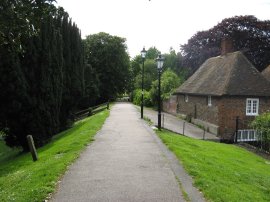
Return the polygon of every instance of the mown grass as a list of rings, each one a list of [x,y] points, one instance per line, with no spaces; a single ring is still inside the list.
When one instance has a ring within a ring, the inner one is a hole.
[[[43,201],[48,195],[54,191],[59,179],[64,173],[69,165],[77,158],[82,150],[92,141],[94,136],[102,126],[105,120],[109,116],[109,111],[106,110],[95,115],[78,122],[74,126],[74,127],[55,136],[50,144],[38,149],[38,154],[39,160],[33,163],[30,153],[17,155],[16,153],[6,158],[2,157],[0,160],[0,202],[11,201],[29,202],[34,201]],[[6,149],[1,142],[0,149],[2,152]]]
[[[162,131],[157,131],[158,135],[171,151],[175,153],[177,157],[183,164],[187,171],[194,179],[195,186],[200,189],[208,200],[217,202],[222,201],[238,202],[259,201],[270,201],[270,163],[269,161],[250,152],[236,146],[199,140],[186,137],[164,130]]]

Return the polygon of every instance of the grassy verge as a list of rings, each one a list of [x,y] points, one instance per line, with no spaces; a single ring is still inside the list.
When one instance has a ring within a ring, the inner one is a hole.
[[[102,126],[105,120],[109,116],[109,111],[104,111],[76,123],[74,127],[55,136],[51,143],[37,150],[39,159],[37,162],[33,162],[30,154],[23,154],[7,158],[0,159],[0,201],[18,201],[22,202],[27,201],[27,202],[34,201],[42,201],[47,197],[49,193],[53,192],[60,176],[65,172],[67,168],[79,155],[82,150],[92,141],[94,136]],[[3,145],[0,145],[4,151]]]
[[[223,144],[199,140],[194,139],[175,134],[168,131],[164,130],[157,132],[163,142],[167,145],[169,149],[175,153],[177,157],[183,164],[188,173],[194,178],[195,186],[199,188],[204,194],[207,199],[211,201],[228,201],[233,202],[246,201],[270,201],[270,163],[269,161],[243,149],[233,145]]]

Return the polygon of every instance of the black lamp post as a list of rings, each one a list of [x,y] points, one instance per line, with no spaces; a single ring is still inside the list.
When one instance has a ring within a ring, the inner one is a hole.
[[[156,58],[158,73],[158,129],[161,130],[161,95],[160,80],[162,69],[164,61],[164,59],[161,55],[160,53],[157,59]]]
[[[142,92],[141,97],[141,117],[143,120],[143,112],[144,98],[143,99],[144,93],[144,62],[146,54],[145,46],[141,52],[142,62],[142,90],[141,94]]]

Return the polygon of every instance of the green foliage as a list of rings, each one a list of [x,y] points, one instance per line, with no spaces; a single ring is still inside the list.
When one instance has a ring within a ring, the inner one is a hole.
[[[155,61],[159,53],[159,51],[154,47],[150,47],[147,51],[145,62],[144,75],[144,88],[148,91],[150,91],[152,87],[152,83],[154,82],[154,85],[158,85],[153,81],[157,80],[158,75],[156,62]],[[171,48],[169,53],[163,54],[164,58],[165,58],[163,67],[163,71],[166,71],[168,69],[172,70],[175,73],[182,79],[185,79],[188,74],[186,73],[188,73],[187,69],[182,67],[182,57],[181,53],[177,53]],[[131,81],[131,85],[133,89],[139,89],[141,88],[142,76],[142,59],[140,55],[135,56],[131,61],[131,73],[132,71],[131,77],[132,77]]]
[[[132,59],[130,63],[131,63],[132,75],[134,78],[141,72],[142,59],[141,56],[137,55],[139,56],[136,56]]]
[[[183,68],[182,62],[183,64],[183,55],[182,57],[181,53],[176,53],[174,49],[171,48],[169,53],[167,53],[163,55],[165,60],[164,61],[163,70],[166,71],[168,69],[170,69],[180,77],[186,78],[188,69],[184,67]]]
[[[260,115],[255,117],[255,119],[251,124],[252,127],[261,132],[262,132],[264,140],[268,142],[270,145],[270,112],[266,112]]]
[[[100,81],[99,85],[100,93],[100,101],[105,101],[116,98],[118,94],[124,93],[129,87],[131,74],[130,69],[129,58],[124,38],[121,38],[116,36],[112,36],[106,33],[101,32],[101,33],[90,35],[86,37],[85,41],[86,59],[88,64],[90,64],[97,74],[98,80]]]
[[[135,105],[139,105],[140,107],[141,103],[141,90],[139,89],[137,89],[133,91],[133,102]],[[148,91],[144,91],[144,106],[150,107],[153,106],[151,101],[150,94]]]
[[[141,56],[137,55],[139,56],[135,56],[130,62],[130,70],[131,74],[130,83],[130,87],[129,92],[132,92],[135,87],[135,82],[136,78],[139,79],[139,74],[140,76],[141,74],[141,70],[142,72],[141,68],[142,60]],[[137,88],[139,84],[139,80],[137,81]]]
[[[183,81],[183,78],[179,78],[172,70],[168,69],[161,75],[161,100],[163,100],[168,99],[175,90],[176,88],[180,86],[180,85]],[[153,105],[157,105],[158,95],[158,80],[156,80],[152,83],[152,87],[150,91],[150,95]]]
[[[205,31],[201,31],[197,33],[189,39],[187,44],[181,46],[182,51],[184,58],[183,64],[191,69],[192,73],[207,59],[214,56],[220,55],[220,46],[222,38],[228,37],[232,39],[234,44],[234,49],[243,51],[246,57],[254,64],[256,68],[260,71],[267,67],[270,63],[269,55],[270,51],[270,45],[269,41],[270,31],[270,21],[268,20],[262,21],[253,16],[247,15],[249,16],[238,16],[227,18],[223,20],[211,29]]]
[[[152,83],[157,77],[158,76],[157,71],[157,67],[155,61],[156,60],[151,59],[147,59],[144,64],[144,89],[147,91],[149,91],[151,88]],[[141,71],[140,74],[137,75],[135,79],[135,87],[136,89],[140,89],[141,88],[142,76]]]
[[[160,52],[156,47],[150,47],[147,51],[146,55],[146,59],[148,59],[155,60],[158,56]]]
[[[23,40],[30,37],[37,36],[39,28],[39,24],[44,15],[48,15],[51,13],[55,12],[56,8],[51,3],[56,0],[34,0],[30,1],[22,0],[1,0],[0,9],[0,46],[5,45],[8,50],[11,51],[23,53],[24,51],[24,44]]]
[[[88,108],[90,106],[94,106],[95,104],[95,103],[100,96],[99,90],[98,86],[100,82],[97,75],[95,70],[94,70],[90,64],[86,64],[84,70],[84,95],[79,104],[79,108],[82,109]]]
[[[186,137],[167,131],[157,131],[160,137],[170,150],[174,152],[178,159],[183,163],[184,167],[194,180],[194,184],[204,195],[209,201],[229,201],[234,202],[243,201],[247,202],[260,201],[269,201],[270,195],[270,162],[254,154],[236,146],[193,139]]]
[[[32,162],[31,154],[29,153],[18,154],[13,151],[13,155],[9,153],[11,149],[6,147],[0,142],[0,201],[6,202],[7,201],[18,201],[23,202],[40,201],[44,201],[48,195],[54,191],[60,178],[64,174],[68,167],[75,159],[79,157],[81,151],[93,140],[94,136],[102,126],[105,120],[109,116],[109,111],[104,111],[95,115],[76,123],[74,127],[57,135],[53,138],[52,142],[37,150],[39,158],[37,162]],[[3,156],[3,151],[6,156]]]
[[[1,77],[0,84],[0,89],[2,97],[0,105],[0,130],[5,132],[4,139],[9,146],[22,146],[24,150],[28,149],[25,135],[32,134],[37,146],[41,146],[48,142],[53,135],[69,126],[72,122],[70,114],[78,108],[79,103],[86,98],[86,103],[93,103],[98,93],[97,86],[97,81],[91,68],[85,64],[84,53],[84,49],[79,29],[70,19],[68,15],[62,8],[56,9],[51,0],[33,1],[5,1],[0,6],[0,31],[0,73]]]
[[[183,79],[178,77],[172,70],[168,69],[162,74],[161,79],[161,85],[162,95],[162,99],[168,99],[175,90],[176,88],[180,86],[180,85],[183,81]]]
[[[63,48],[62,55],[64,63],[64,67],[62,73],[63,80],[62,97],[61,102],[62,100],[60,111],[60,118],[61,128],[66,128],[69,124],[70,120],[70,116],[78,107],[79,103],[83,97],[87,97],[85,86],[86,86],[85,77],[84,71],[86,70],[86,66],[84,56],[84,49],[82,40],[80,35],[80,31],[75,24],[71,21],[67,15],[64,14],[59,16],[62,20],[60,20],[61,24],[60,28],[63,42]]]
[[[268,112],[266,112],[260,115],[255,117],[255,119],[252,123],[251,125],[257,129],[265,133],[270,134],[270,113]]]

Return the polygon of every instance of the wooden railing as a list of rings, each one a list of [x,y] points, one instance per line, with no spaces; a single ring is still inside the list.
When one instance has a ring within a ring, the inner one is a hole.
[[[99,112],[104,110],[105,109],[109,109],[109,102],[107,102],[96,106],[90,107],[86,109],[73,113],[74,120],[76,121],[84,118],[95,114]]]

